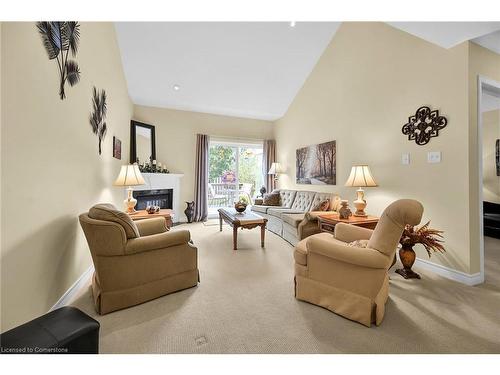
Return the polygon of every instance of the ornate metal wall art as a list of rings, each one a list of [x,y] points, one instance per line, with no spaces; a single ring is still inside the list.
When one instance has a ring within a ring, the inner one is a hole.
[[[447,120],[444,116],[440,116],[438,110],[431,111],[429,107],[423,106],[418,108],[415,115],[409,117],[408,121],[409,122],[402,127],[402,133],[408,136],[408,140],[415,140],[416,144],[420,145],[424,145],[428,143],[432,137],[437,137],[439,134],[439,130],[443,129],[447,124]]]

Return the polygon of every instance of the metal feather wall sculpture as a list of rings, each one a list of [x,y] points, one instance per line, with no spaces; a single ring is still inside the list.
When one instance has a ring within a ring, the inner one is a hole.
[[[105,121],[107,112],[106,95],[105,90],[98,90],[94,85],[93,90],[93,95],[92,104],[93,108],[91,113],[89,117],[89,121],[93,132],[98,138],[98,147],[99,155],[101,155],[101,145],[102,141],[105,137],[107,132],[107,126]]]
[[[60,87],[59,94],[61,101],[66,97],[65,90],[65,83],[67,82],[72,86],[76,85],[80,79],[80,72],[79,67],[76,61],[68,59],[69,52],[74,59],[77,53],[80,35],[80,25],[76,22],[65,22],[57,21],[55,22],[37,22],[37,27],[42,39],[46,51],[50,60],[56,60],[60,77]]]

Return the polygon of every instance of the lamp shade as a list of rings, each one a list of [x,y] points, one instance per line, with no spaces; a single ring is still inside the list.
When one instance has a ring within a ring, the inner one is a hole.
[[[359,187],[374,187],[378,186],[373,177],[368,166],[366,165],[357,165],[352,167],[350,175],[344,186]]]
[[[276,162],[273,162],[270,168],[268,173],[269,175],[273,175],[277,174],[282,173],[282,169],[280,163]]]
[[[140,172],[139,168],[137,164],[126,165],[122,166],[119,174],[117,178],[114,183],[115,186],[127,186],[142,185],[146,183]]]

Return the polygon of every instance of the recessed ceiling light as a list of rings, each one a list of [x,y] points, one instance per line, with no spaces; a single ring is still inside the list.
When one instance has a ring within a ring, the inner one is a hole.
[[[293,22],[290,22],[290,27],[295,27],[296,26],[296,22],[295,21],[291,21]]]
[[[179,91],[180,90],[180,86],[177,84],[176,83],[173,87],[174,92],[175,91]]]

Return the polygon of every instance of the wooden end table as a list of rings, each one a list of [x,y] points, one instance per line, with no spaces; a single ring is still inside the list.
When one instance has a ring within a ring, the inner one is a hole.
[[[340,219],[339,214],[337,213],[327,213],[323,214],[318,214],[318,221],[319,229],[323,232],[328,232],[333,234],[336,223],[344,223],[348,224],[362,227],[370,229],[374,229],[378,222],[380,218],[373,216],[361,217],[355,216],[351,216],[347,219]]]
[[[173,223],[172,225],[173,210],[169,209],[160,209],[159,213],[150,214],[145,210],[139,210],[134,213],[129,215],[133,221],[135,221],[159,217],[163,217],[165,220],[167,228],[168,228],[172,227]]]
[[[223,221],[227,222],[233,229],[233,250],[237,250],[237,234],[238,228],[247,229],[252,229],[259,226],[261,229],[261,247],[264,247],[265,237],[265,232],[267,220],[259,215],[252,212],[245,212],[240,214],[233,208],[222,208],[217,210],[219,213],[220,229],[221,232],[222,230]]]

